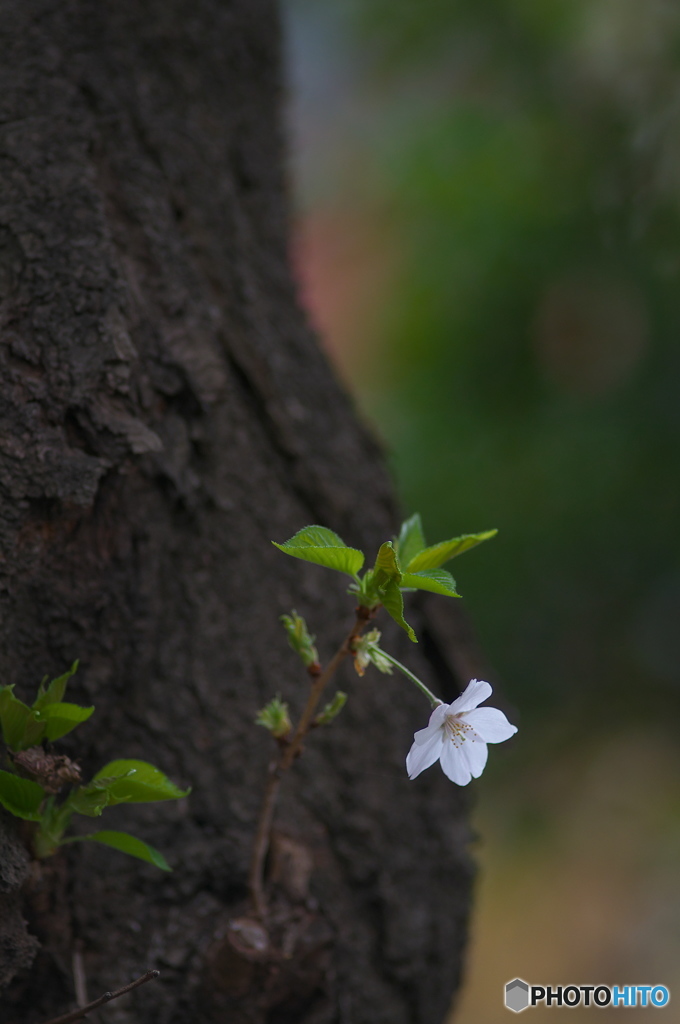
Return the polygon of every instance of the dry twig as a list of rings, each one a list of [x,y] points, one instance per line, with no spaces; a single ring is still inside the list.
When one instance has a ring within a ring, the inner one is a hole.
[[[148,970],[145,974],[123,987],[113,992],[108,992],[97,999],[78,1009],[50,1020],[46,1024],[74,1024],[82,1019],[92,1011],[146,983],[158,977],[160,973],[158,970]]]

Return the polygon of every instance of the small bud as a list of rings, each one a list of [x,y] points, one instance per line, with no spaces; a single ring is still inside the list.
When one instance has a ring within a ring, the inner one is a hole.
[[[314,644],[315,637],[309,634],[305,620],[293,610],[290,616],[284,614],[280,617],[286,631],[289,643],[292,648],[300,657],[307,669],[314,665],[318,665],[318,654]]]
[[[367,666],[371,662],[381,673],[392,674],[392,666],[390,662],[385,656],[379,646],[381,634],[379,630],[375,629],[354,641],[353,647],[354,657],[354,665],[358,675],[363,676]]]
[[[292,727],[288,712],[288,703],[282,702],[279,694],[257,713],[255,722],[270,731],[275,738],[280,739],[288,735]]]
[[[344,706],[347,700],[347,694],[341,691],[337,691],[332,701],[327,704],[320,714],[316,716],[315,725],[329,725],[340,712]]]

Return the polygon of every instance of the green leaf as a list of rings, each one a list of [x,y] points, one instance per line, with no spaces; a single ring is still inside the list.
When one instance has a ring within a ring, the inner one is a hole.
[[[44,734],[45,725],[28,706],[13,695],[14,684],[0,688],[0,724],[4,741],[11,750],[19,751],[38,744],[41,740]]]
[[[401,571],[396,552],[390,540],[382,544],[378,552],[373,570],[374,576],[374,580],[380,588],[385,585],[388,581],[395,580],[398,582],[401,578]]]
[[[348,574],[354,578],[364,564],[364,554],[357,549],[347,547],[342,539],[332,531],[324,527],[313,525],[304,528],[283,544],[273,543],[280,550],[289,555]]]
[[[282,701],[280,695],[278,694],[259,711],[255,719],[255,723],[264,727],[276,738],[281,738],[286,736],[291,732],[292,726],[288,711],[288,704]]]
[[[453,597],[461,597],[456,591],[456,582],[447,570],[439,569],[413,573],[403,573],[401,584],[404,587],[414,588]]]
[[[315,637],[309,633],[305,620],[293,609],[290,616],[281,614],[280,619],[284,626],[290,646],[300,657],[303,663],[307,668],[318,663],[318,653],[314,643]]]
[[[416,513],[402,524],[398,540],[397,539],[396,548],[401,565],[408,565],[411,560],[421,551],[425,548],[425,540],[420,515]]]
[[[383,591],[382,603],[389,615],[405,630],[412,641],[418,643],[417,638],[411,626],[407,624],[403,616],[403,597],[396,580],[391,580],[385,587]]]
[[[135,760],[116,760],[108,764],[95,775],[92,781],[100,783],[101,787],[106,789],[109,796],[109,805],[130,802],[152,802],[170,799],[176,799],[187,796],[190,790],[182,791],[157,768],[147,762]]]
[[[37,821],[41,819],[40,807],[45,797],[45,793],[40,785],[31,780],[21,778],[4,770],[0,769],[0,804],[7,810],[14,815],[25,820]]]
[[[69,810],[82,815],[94,817],[100,816],[109,802],[110,797],[105,785],[96,782],[92,782],[74,790],[65,802],[64,806],[68,805]]]
[[[348,698],[346,693],[342,691],[336,691],[334,698],[330,702],[326,704],[321,713],[320,712],[313,721],[317,726],[330,725],[343,708]]]
[[[61,702],[63,698],[67,683],[77,670],[80,662],[76,660],[68,671],[61,676],[51,681],[46,689],[44,685],[44,679],[40,685],[37,698],[32,706],[34,710],[41,710],[48,705]]]
[[[33,836],[33,845],[36,855],[40,858],[51,856],[61,842],[64,832],[70,823],[71,811],[66,801],[59,806],[53,794],[46,799],[41,811],[39,828]]]
[[[360,579],[355,583],[351,584],[348,590],[348,594],[356,595],[357,603],[361,606],[368,608],[376,608],[381,602],[381,590],[374,578],[374,573],[373,569],[368,569]]]
[[[70,837],[64,842],[85,841],[94,841],[110,847],[147,862],[165,871],[172,871],[163,855],[153,847],[128,833],[116,831],[106,830],[87,835],[76,837]]]
[[[50,741],[57,740],[71,731],[83,722],[89,719],[95,709],[93,706],[86,708],[70,703],[59,702],[43,706],[42,710],[36,713],[45,724],[45,738]]]
[[[53,680],[46,689],[43,681],[40,685],[38,696],[32,707],[28,706],[14,696],[14,684],[0,688],[0,724],[4,741],[11,750],[20,751],[39,744],[44,739],[55,740],[72,730],[76,725],[90,717],[94,708],[85,709],[72,704],[63,704],[62,699],[67,682],[77,669],[78,661],[60,678]]]
[[[495,536],[498,531],[496,529],[476,534],[463,535],[426,548],[413,557],[406,567],[406,572],[413,573],[438,568],[452,558]]]
[[[0,723],[4,740],[9,749],[17,749],[23,738],[26,725],[31,715],[31,709],[21,701],[14,696],[14,684],[0,688]]]

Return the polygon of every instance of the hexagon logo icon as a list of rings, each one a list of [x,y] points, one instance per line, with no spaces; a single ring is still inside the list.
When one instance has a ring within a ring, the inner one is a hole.
[[[529,1007],[529,985],[521,979],[517,978],[505,985],[505,1006],[514,1012],[518,1013]]]

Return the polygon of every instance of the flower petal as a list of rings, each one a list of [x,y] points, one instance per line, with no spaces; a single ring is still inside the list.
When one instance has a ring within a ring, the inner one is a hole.
[[[472,679],[464,692],[450,705],[449,709],[451,713],[459,713],[471,710],[475,708],[492,694],[492,688],[488,682],[481,680]]]
[[[440,756],[442,746],[444,739],[442,731],[438,729],[433,731],[429,739],[419,744],[415,741],[406,758],[407,771],[410,779],[414,779],[423,771],[434,763]],[[420,732],[427,732],[427,729]]]
[[[448,737],[444,742],[440,757],[441,766],[444,773],[450,780],[462,786],[467,785],[471,779],[471,773],[466,760],[462,754],[460,746],[456,746]]]
[[[449,709],[449,706],[445,704],[439,704],[432,712],[427,727],[416,732],[414,736],[414,740],[416,744],[420,745],[426,742],[428,738],[438,732],[444,724],[444,720]]]
[[[461,755],[470,771],[472,777],[477,778],[481,775],[486,765],[488,756],[488,749],[487,744],[480,739],[472,739],[469,735],[461,745],[460,750]]]
[[[486,743],[496,743],[505,741],[517,732],[517,728],[509,722],[504,713],[494,708],[486,707],[473,709],[465,715],[464,719]]]

